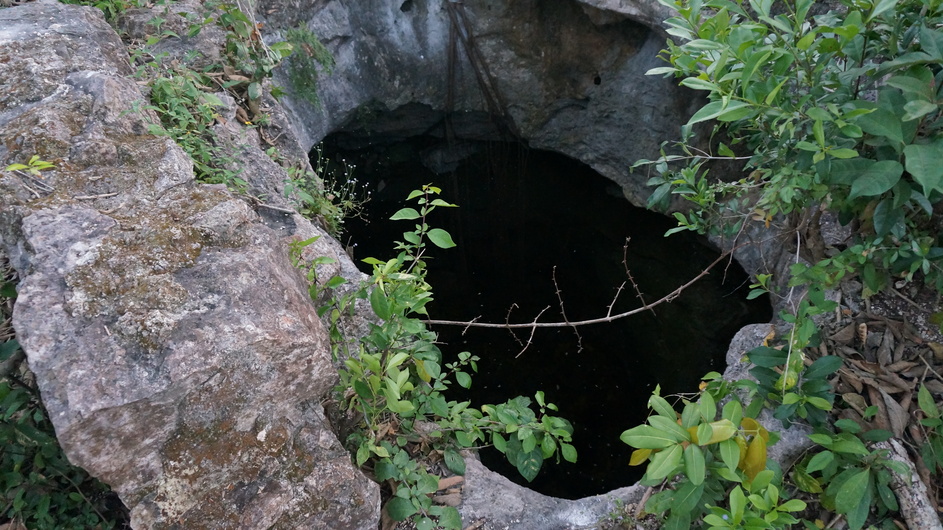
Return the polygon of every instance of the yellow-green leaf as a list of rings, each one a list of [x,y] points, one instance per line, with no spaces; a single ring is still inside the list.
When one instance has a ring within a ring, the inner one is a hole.
[[[748,446],[745,458],[741,468],[744,472],[751,480],[755,478],[757,474],[766,468],[767,454],[766,440],[761,436],[754,436]]]
[[[632,452],[630,459],[629,465],[636,466],[641,464],[648,460],[649,456],[653,453],[651,449],[637,449]]]

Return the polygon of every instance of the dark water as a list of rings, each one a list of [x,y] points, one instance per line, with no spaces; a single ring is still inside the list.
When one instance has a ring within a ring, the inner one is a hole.
[[[549,305],[540,321],[561,321],[554,274],[570,321],[605,316],[619,286],[627,279],[623,258],[626,238],[630,238],[626,262],[646,301],[656,300],[699,273],[719,255],[700,238],[688,233],[662,237],[674,220],[629,205],[618,187],[583,164],[563,156],[507,143],[461,144],[460,149],[476,152],[453,171],[437,176],[420,163],[421,159],[442,161],[439,139],[424,138],[362,150],[340,149],[344,137],[328,138],[326,155],[356,164],[355,177],[373,190],[367,221],[348,220],[346,237],[357,244],[354,257],[392,258],[392,242],[414,223],[385,221],[401,207],[408,192],[430,182],[443,189],[442,198],[461,207],[435,211],[428,224],[449,230],[458,245],[455,249],[432,251],[428,278],[436,296],[429,308],[432,318],[503,323],[512,304],[511,322],[528,322]],[[739,266],[720,267],[670,303],[626,319],[579,328],[579,338],[568,328],[537,330],[527,351],[505,330],[436,327],[446,356],[467,350],[482,358],[472,389],[449,397],[471,400],[476,407],[542,391],[575,426],[574,442],[579,454],[578,464],[548,462],[530,487],[545,494],[571,499],[598,494],[636,482],[643,470],[627,466],[631,450],[618,439],[621,432],[645,420],[647,399],[657,383],[665,393],[696,391],[700,376],[711,370],[722,371],[727,343],[742,325],[771,319],[768,300],[745,301],[748,279]],[[496,450],[483,450],[482,459],[491,468],[520,483],[527,484]],[[627,284],[612,309],[612,315],[640,306],[631,284]],[[526,343],[528,331],[518,333]]]

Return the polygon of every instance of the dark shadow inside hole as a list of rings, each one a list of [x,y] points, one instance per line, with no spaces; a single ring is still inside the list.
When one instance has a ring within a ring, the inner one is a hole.
[[[355,141],[339,133],[325,139],[325,157],[356,166],[354,176],[373,192],[366,219],[350,219],[345,227],[359,266],[369,272],[361,258],[390,259],[393,245],[412,224],[386,220],[404,205],[408,192],[430,182],[443,189],[442,198],[460,207],[435,211],[428,224],[450,231],[458,248],[430,251],[429,279],[436,299],[428,308],[432,318],[504,322],[510,306],[517,304],[509,320],[527,323],[549,305],[540,321],[561,321],[554,276],[570,321],[605,316],[620,285],[627,280],[622,258],[627,237],[627,265],[646,302],[656,300],[693,278],[719,255],[703,238],[687,233],[662,237],[674,224],[672,219],[629,205],[618,186],[581,163],[560,154],[528,149],[517,143],[451,142],[431,137],[417,137],[363,148],[363,137]],[[454,390],[449,399],[472,399],[473,406],[502,402],[519,395],[531,397],[540,389],[574,425],[578,464],[547,462],[536,479],[528,484],[496,449],[481,450],[482,462],[511,479],[548,495],[572,499],[602,493],[636,482],[644,470],[627,466],[632,449],[618,439],[624,430],[645,421],[647,399],[657,383],[665,394],[696,391],[701,376],[710,371],[723,372],[726,348],[735,332],[746,324],[771,320],[769,300],[746,301],[748,277],[736,263],[722,264],[672,302],[630,318],[579,328],[581,340],[568,328],[539,329],[525,352],[507,331],[470,328],[463,336],[461,327],[436,326],[446,358],[467,350],[482,358],[471,391]],[[612,315],[640,306],[633,288],[626,283],[611,311]],[[340,147],[360,144],[356,150]]]

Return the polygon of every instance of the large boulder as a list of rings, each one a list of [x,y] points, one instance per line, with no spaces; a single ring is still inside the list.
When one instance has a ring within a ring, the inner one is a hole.
[[[264,215],[225,188],[195,183],[189,158],[173,141],[147,133],[157,116],[139,109],[144,98],[130,68],[126,47],[97,10],[43,0],[0,11],[0,168],[38,156],[56,166],[39,176],[0,170],[0,237],[21,279],[13,322],[60,441],[70,459],[113,487],[131,510],[134,528],[372,528],[379,517],[379,489],[356,469],[327,423],[320,402],[336,381],[327,335],[308,296],[307,285],[289,257],[289,242],[322,234],[301,217],[266,208]],[[341,258],[343,250],[323,237],[310,252]],[[277,171],[257,163],[248,171]]]

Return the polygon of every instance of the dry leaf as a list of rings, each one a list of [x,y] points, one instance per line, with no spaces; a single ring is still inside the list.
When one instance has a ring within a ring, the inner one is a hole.
[[[857,412],[863,416],[868,405],[864,397],[857,393],[847,393],[842,395],[842,399]]]
[[[904,372],[918,365],[919,364],[909,361],[898,361],[886,366],[886,369],[890,372],[895,372],[899,374]]]
[[[894,338],[892,333],[888,331],[885,331],[879,347],[878,348],[876,355],[878,363],[885,366],[892,364],[893,360]]]
[[[849,362],[854,366],[862,370],[871,374],[878,374],[883,373],[883,369],[878,364],[866,361],[861,361],[854,359],[849,359]]]
[[[829,339],[839,343],[846,344],[850,344],[854,340],[855,334],[855,329],[854,324],[849,324],[830,336]]]
[[[908,423],[909,417],[907,412],[898,402],[882,389],[880,390],[886,409],[885,409],[889,418],[891,429],[895,437],[900,438],[902,437]]]
[[[892,373],[886,373],[875,376],[882,383],[881,387],[891,393],[897,393],[909,391],[913,389],[913,383],[905,381],[896,374]]]
[[[456,493],[451,494],[443,495],[437,495],[433,496],[433,500],[436,504],[457,507],[461,504],[462,499],[460,494]]]
[[[930,347],[933,352],[935,360],[939,361],[943,361],[943,344],[935,342],[928,342],[928,346]]]
[[[934,379],[928,379],[923,383],[929,391],[935,394],[943,394],[943,383],[938,380]]]
[[[465,478],[461,476],[453,476],[451,477],[445,477],[439,479],[438,488],[439,491],[447,489],[463,483]]]
[[[841,379],[847,383],[859,393],[861,393],[863,389],[863,384],[861,378],[852,372],[845,370],[841,370],[840,375]]]
[[[868,390],[869,397],[872,404],[878,407],[878,412],[873,416],[872,423],[876,428],[890,431],[891,427],[886,408],[883,398],[879,389],[875,383],[871,381],[865,380],[865,383],[869,385]]]

